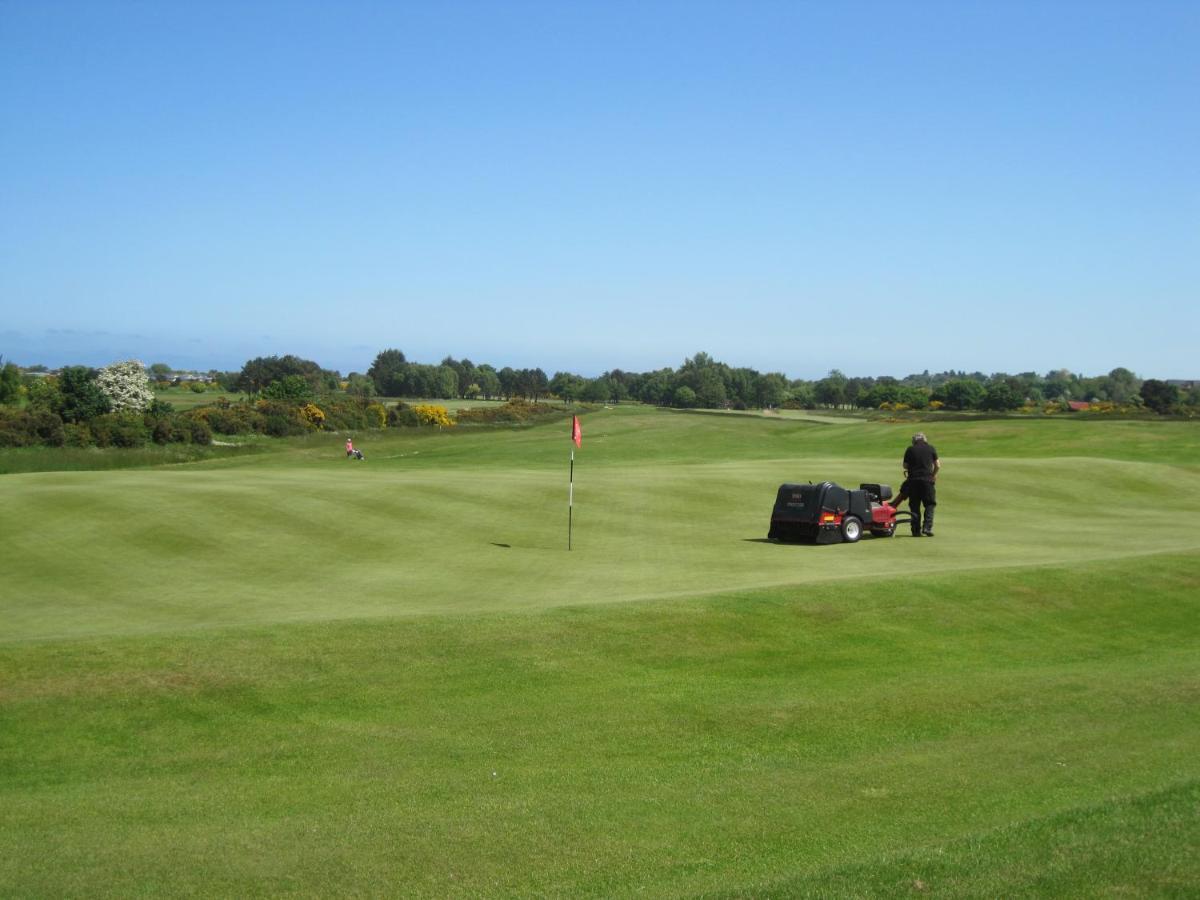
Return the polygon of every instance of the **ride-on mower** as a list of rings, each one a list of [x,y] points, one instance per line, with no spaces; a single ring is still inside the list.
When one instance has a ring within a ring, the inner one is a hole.
[[[892,496],[891,486],[881,484],[861,484],[858,489],[848,489],[831,482],[811,483],[805,484],[785,483],[779,487],[771,518],[768,538],[775,541],[825,544],[858,541],[865,530],[878,537],[892,537],[898,521],[909,521],[912,513],[899,511],[887,502]]]

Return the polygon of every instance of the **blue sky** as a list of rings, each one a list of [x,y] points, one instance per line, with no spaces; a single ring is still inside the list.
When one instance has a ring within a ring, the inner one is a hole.
[[[450,354],[479,362],[585,373],[675,366],[699,350],[732,364],[807,378],[949,370],[1105,372],[1122,365],[1145,377],[1200,378],[1200,113],[1200,4],[1193,2],[545,2],[0,2],[0,355],[23,364],[105,363],[131,357],[183,367],[235,369],[252,356],[295,353],[334,369],[365,371],[378,351],[392,346],[425,363]]]

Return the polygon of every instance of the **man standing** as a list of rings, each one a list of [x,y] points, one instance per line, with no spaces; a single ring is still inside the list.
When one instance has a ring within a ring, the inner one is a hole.
[[[935,448],[927,443],[925,433],[913,434],[911,446],[906,449],[903,459],[903,466],[909,489],[909,508],[912,515],[911,527],[913,537],[925,536],[933,537],[934,509],[936,505],[935,480],[941,465]],[[924,508],[922,521],[922,505]]]

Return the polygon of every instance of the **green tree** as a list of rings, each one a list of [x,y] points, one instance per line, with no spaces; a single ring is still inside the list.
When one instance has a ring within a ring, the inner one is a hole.
[[[527,398],[536,403],[541,395],[549,392],[549,380],[541,368],[523,369],[515,374],[514,391],[519,395]]]
[[[582,397],[585,401],[595,403],[606,403],[611,399],[612,391],[610,380],[604,377],[588,380],[583,388]]]
[[[290,355],[280,356],[260,357],[250,360],[244,365],[236,385],[236,389],[252,394],[259,393],[273,381],[281,381],[291,375],[299,375],[309,383],[313,393],[328,390],[331,384],[339,383],[335,373],[326,372],[317,363]]]
[[[70,423],[82,423],[109,412],[110,408],[110,401],[97,383],[94,371],[82,366],[73,366],[62,369],[59,375],[58,386],[62,398],[59,412],[64,421]]]
[[[667,367],[645,374],[635,382],[633,396],[644,403],[656,405],[665,405],[671,402],[675,385],[675,372]]]
[[[899,402],[903,403],[914,409],[924,409],[929,406],[930,396],[928,389],[912,386],[901,386],[901,394],[899,398]]]
[[[405,382],[407,377],[408,364],[403,352],[398,349],[386,349],[378,354],[368,370],[367,375],[374,383],[378,394],[384,396],[403,396]]]
[[[698,404],[706,408],[721,408],[726,404],[727,396],[725,385],[720,373],[714,365],[700,370],[697,374],[695,392]]]
[[[790,403],[794,406],[805,409],[814,408],[817,404],[815,386],[810,382],[803,380],[795,380],[789,385]]]
[[[500,394],[506,399],[510,399],[517,391],[517,386],[518,374],[513,368],[506,366],[497,373],[500,387]]]
[[[1042,392],[1045,400],[1063,400],[1072,398],[1075,394],[1078,378],[1067,369],[1059,369],[1047,373],[1042,380]]]
[[[346,391],[348,395],[364,403],[376,395],[376,384],[370,377],[352,371],[347,379]]]
[[[1110,371],[1105,378],[1105,389],[1109,400],[1115,403],[1124,404],[1136,402],[1140,397],[1141,380],[1131,371],[1121,366]]]
[[[629,399],[632,395],[631,389],[635,379],[633,375],[617,368],[603,374],[610,384],[611,392],[610,400],[618,403]]]
[[[971,378],[957,378],[943,384],[933,395],[933,399],[942,401],[945,406],[953,410],[969,410],[979,408],[984,396],[984,386],[978,381]]]
[[[20,397],[21,379],[19,368],[13,362],[3,363],[4,358],[0,357],[0,393],[0,403],[11,404]]]
[[[468,359],[458,361],[448,355],[442,362],[441,366],[452,368],[456,375],[456,380],[458,395],[465,394],[467,386],[476,382],[477,367]]]
[[[31,376],[26,385],[27,396],[30,408],[38,411],[57,414],[62,408],[63,402],[63,396],[60,390],[58,378],[51,376]]]
[[[995,411],[1004,411],[1016,409],[1022,405],[1024,399],[1006,377],[991,383],[985,388],[983,397],[980,405],[983,409]]]
[[[459,396],[459,376],[455,368],[449,365],[439,365],[436,370],[434,385],[435,392],[433,396],[440,398],[451,399]]]
[[[485,398],[490,399],[497,397],[500,393],[500,381],[496,370],[491,366],[487,364],[482,364],[476,368],[476,380],[479,386],[480,391]]]
[[[878,409],[884,404],[894,404],[901,401],[906,389],[893,378],[880,378],[868,389],[859,394],[856,400],[856,405],[870,409]]]
[[[559,371],[550,379],[549,390],[565,402],[571,403],[581,397],[587,384],[587,380],[580,376],[572,373]]]
[[[846,390],[847,380],[845,375],[835,368],[829,372],[827,377],[817,382],[814,390],[816,402],[822,405],[836,407],[843,405],[846,401]]]
[[[301,375],[293,374],[273,381],[261,391],[263,397],[268,399],[277,400],[305,401],[313,399],[313,388],[309,381]]]
[[[692,408],[698,405],[696,393],[689,387],[685,385],[680,385],[674,392],[672,401],[672,405],[678,408]]]
[[[1157,379],[1148,379],[1142,382],[1140,389],[1140,396],[1145,406],[1158,413],[1163,414],[1170,412],[1180,399],[1180,393],[1177,386]]]
[[[767,373],[759,378],[755,387],[754,404],[761,408],[771,408],[780,406],[789,396],[789,386],[786,377],[780,373]]]

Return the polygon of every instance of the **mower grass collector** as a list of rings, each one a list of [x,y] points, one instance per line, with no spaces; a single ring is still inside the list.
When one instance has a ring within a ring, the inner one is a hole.
[[[848,489],[831,482],[811,483],[805,484],[785,483],[779,487],[771,518],[768,538],[775,541],[826,544],[859,541],[865,529],[877,537],[892,537],[898,522],[911,520],[911,513],[901,512],[887,502],[892,496],[891,486],[879,484],[861,484],[858,489]]]

